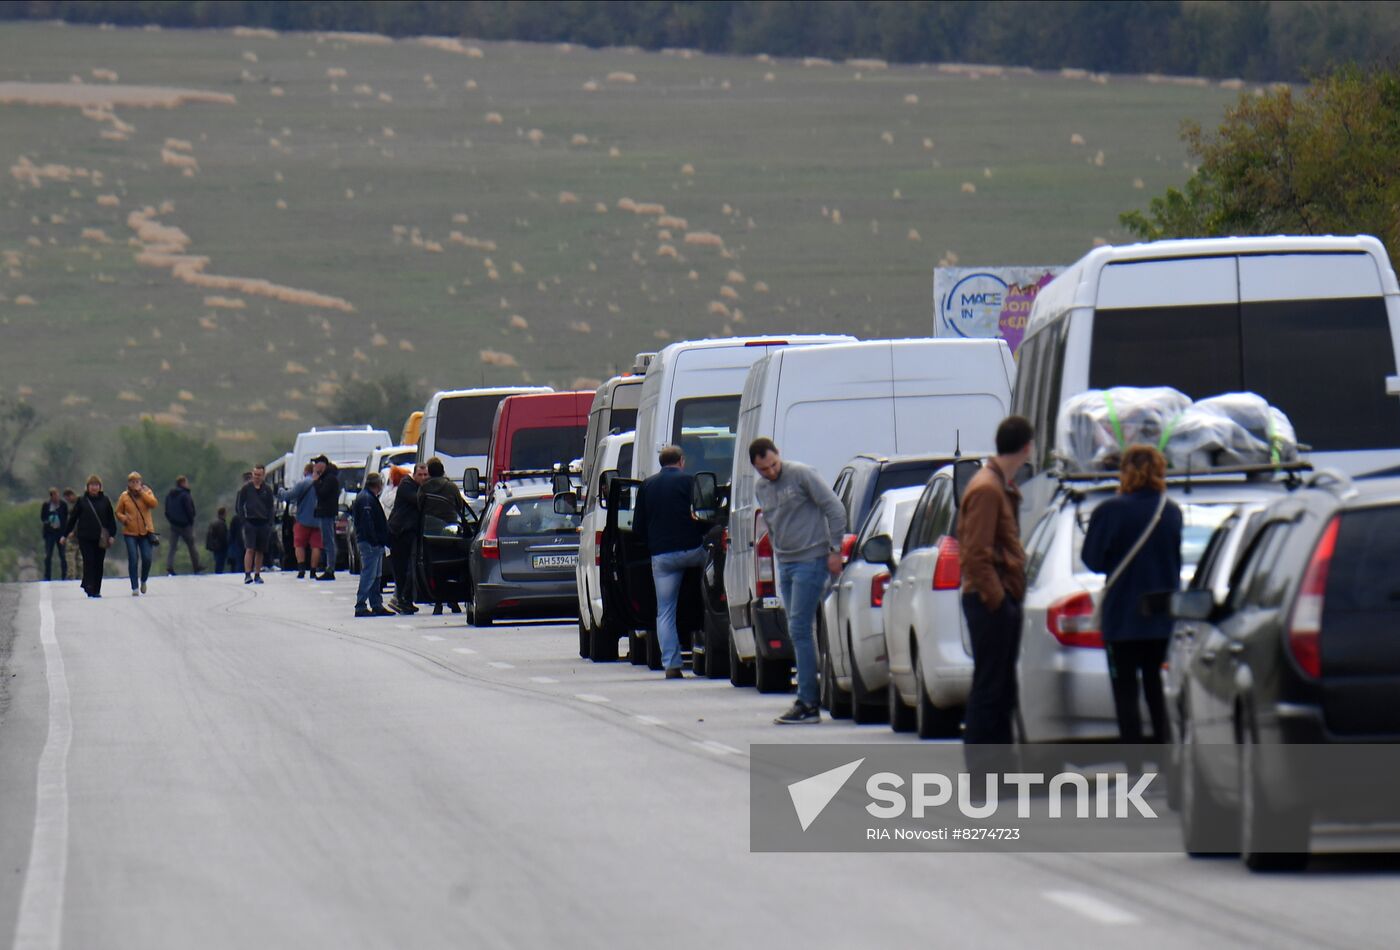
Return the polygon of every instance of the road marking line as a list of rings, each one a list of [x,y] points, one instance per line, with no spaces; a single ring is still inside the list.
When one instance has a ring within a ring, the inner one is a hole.
[[[396,624],[394,628],[401,630],[411,630],[415,629],[412,625],[406,624]]]
[[[602,695],[590,693],[575,694],[575,698],[587,702],[601,704],[610,702],[610,699]]]
[[[1141,923],[1141,919],[1137,916],[1095,896],[1085,893],[1070,891],[1051,890],[1043,892],[1043,896],[1050,901],[1075,912],[1096,922],[1107,925],[1120,925]]]
[[[466,655],[474,655],[477,651],[471,648],[465,647],[459,647],[457,648],[453,648],[453,652]]]
[[[665,725],[665,721],[659,718],[647,715],[637,715],[633,718],[639,722],[647,725],[658,726]]]
[[[501,661],[491,661],[488,665],[494,668],[501,669],[513,669],[514,665],[510,663]]]
[[[13,946],[16,950],[56,950],[60,947],[69,834],[69,807],[67,783],[67,763],[72,737],[72,722],[68,687],[61,649],[56,636],[50,586],[42,585],[40,595],[40,636],[45,656],[49,703],[48,733],[38,766],[34,827],[30,853],[19,907]]]
[[[532,682],[540,684],[554,684],[560,682],[556,679],[545,676],[536,676],[530,678]]]
[[[439,642],[445,640],[445,638],[440,636],[432,635],[423,635],[423,639],[427,641]]]
[[[697,740],[693,743],[701,748],[716,754],[725,755],[731,754],[742,755],[742,750],[727,745],[714,740]]]

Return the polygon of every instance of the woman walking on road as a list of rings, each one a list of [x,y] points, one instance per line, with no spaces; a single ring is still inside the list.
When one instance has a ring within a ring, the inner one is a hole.
[[[149,487],[145,486],[140,472],[133,472],[128,475],[127,489],[119,499],[116,509],[116,518],[121,524],[127,551],[129,577],[133,596],[145,594],[153,557],[154,524],[151,512],[158,506],[158,501]]]
[[[1122,743],[1142,743],[1143,733],[1139,706],[1141,694],[1146,699],[1156,744],[1168,741],[1166,708],[1161,671],[1174,621],[1166,614],[1146,615],[1142,609],[1143,596],[1175,592],[1180,586],[1182,531],[1182,514],[1177,505],[1166,497],[1166,459],[1158,450],[1145,444],[1127,447],[1120,465],[1120,493],[1100,504],[1092,514],[1083,547],[1082,562],[1091,570],[1109,575],[1103,598],[1102,631]]]
[[[112,505],[103,492],[103,485],[99,475],[88,476],[85,494],[71,505],[64,538],[71,536],[77,538],[82,557],[82,588],[89,598],[100,598],[106,552],[113,542],[117,528]]]

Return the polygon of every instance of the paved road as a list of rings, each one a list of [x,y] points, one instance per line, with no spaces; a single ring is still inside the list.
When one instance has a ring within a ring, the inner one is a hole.
[[[0,946],[15,930],[23,895],[27,947],[393,947],[709,947],[745,943],[776,947],[881,946],[1079,946],[1109,939],[1144,947],[1393,947],[1399,916],[1395,865],[1335,860],[1298,877],[1251,878],[1233,861],[1192,862],[1178,855],[797,855],[748,853],[747,746],[755,741],[910,741],[881,728],[836,724],[781,730],[768,722],[786,701],[702,679],[667,683],[640,667],[580,662],[572,624],[470,629],[453,616],[354,621],[350,583],[313,584],[275,575],[257,589],[233,577],[158,579],[139,601],[113,581],[102,601],[89,601],[71,584],[51,585],[52,639],[45,659],[40,585],[0,589],[0,648],[15,633],[0,696]],[[67,723],[53,698],[66,684],[72,741],[66,758],[53,755]]]

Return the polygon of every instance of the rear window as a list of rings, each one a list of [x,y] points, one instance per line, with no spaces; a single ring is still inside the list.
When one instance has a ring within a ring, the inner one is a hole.
[[[914,467],[902,466],[898,468],[886,468],[881,470],[875,482],[874,496],[878,497],[893,489],[909,487],[924,486],[937,468],[941,468],[946,462],[937,462],[924,467]]]
[[[338,478],[343,491],[357,492],[362,488],[365,470],[363,466],[341,466],[338,471]]]
[[[681,448],[686,458],[686,470],[693,472],[712,472],[726,482],[733,467],[734,448],[741,397],[734,395],[680,400],[675,409],[672,442]]]
[[[462,396],[443,399],[439,402],[435,436],[434,451],[453,456],[487,455],[489,443],[497,407],[505,395],[489,395],[485,396]]]
[[[1183,526],[1181,551],[1183,584],[1188,583],[1216,531],[1237,508],[1236,504],[1228,503],[1202,504],[1183,504],[1177,501],[1183,515]],[[1081,555],[1090,513],[1086,510],[1081,524],[1077,518],[1074,539],[1074,560],[1076,573],[1092,573],[1082,562]]]
[[[620,447],[616,470],[625,476],[631,473],[632,469],[633,455],[633,444],[630,443]]]
[[[583,450],[586,426],[564,426],[517,430],[512,437],[510,455],[510,468],[517,471],[550,469],[556,463],[567,464],[580,456]]]
[[[609,418],[609,434],[635,431],[636,421],[638,410],[635,408],[621,409],[614,407],[611,412]]]
[[[502,501],[506,506],[498,527],[499,534],[508,537],[523,537],[574,533],[580,522],[580,515],[557,514],[554,510],[552,497]]]
[[[1341,516],[1336,545],[1329,569],[1324,605],[1327,613],[1340,612],[1395,616],[1400,613],[1400,505],[1347,511]]]

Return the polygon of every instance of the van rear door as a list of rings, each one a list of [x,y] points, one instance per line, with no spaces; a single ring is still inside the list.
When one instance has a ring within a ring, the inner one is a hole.
[[[892,454],[910,455],[961,448],[965,451],[991,448],[996,427],[1010,412],[1012,379],[1008,378],[1002,356],[1003,345],[988,345],[981,341],[949,341],[943,340],[908,345],[896,343],[891,346],[893,389],[894,440]]]

